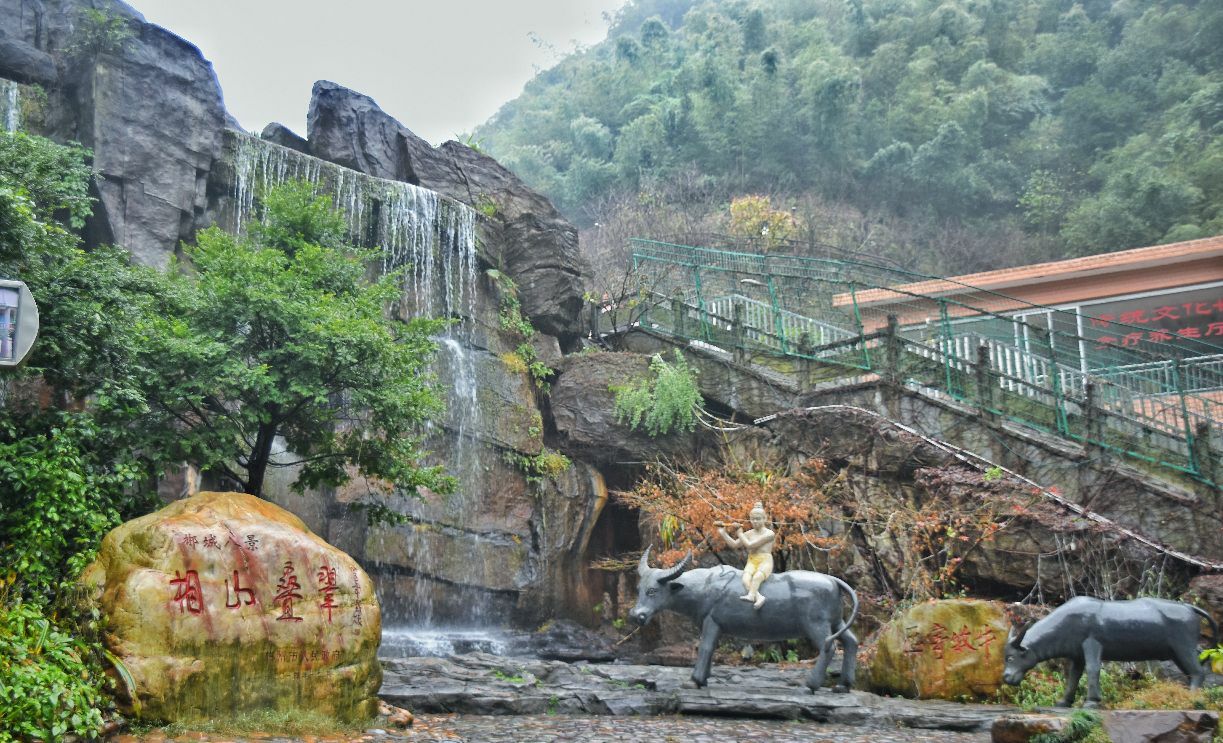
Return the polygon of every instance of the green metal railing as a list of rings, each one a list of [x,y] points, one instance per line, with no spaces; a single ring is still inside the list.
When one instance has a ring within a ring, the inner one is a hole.
[[[978,407],[985,415],[1026,425],[1077,442],[1185,473],[1200,481],[1215,484],[1213,439],[1223,418],[1223,347],[1198,339],[1177,339],[1177,345],[1136,343],[1131,347],[1106,347],[1073,331],[1082,325],[1076,313],[1031,305],[1001,294],[960,284],[955,292],[923,293],[923,285],[945,287],[948,280],[855,260],[744,253],[634,239],[633,264],[642,281],[642,324],[659,332],[721,348],[740,356],[788,358],[857,373],[864,371]],[[1040,310],[1041,324],[989,309],[1001,303],[1011,313]],[[895,321],[897,313],[911,320],[903,326]]]

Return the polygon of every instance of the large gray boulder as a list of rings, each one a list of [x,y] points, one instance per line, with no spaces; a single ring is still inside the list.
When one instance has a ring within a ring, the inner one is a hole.
[[[147,265],[164,266],[181,240],[191,239],[205,209],[207,174],[221,150],[221,136],[226,120],[221,91],[212,67],[193,45],[153,24],[141,23],[134,40],[117,53],[103,55],[82,69],[77,80],[78,135],[82,143],[93,149],[99,204],[95,219],[100,215],[113,242],[126,248],[136,260]]]
[[[533,191],[495,160],[456,142],[448,142],[436,149],[380,109],[372,98],[327,81],[319,81],[314,86],[307,123],[310,154],[373,176],[412,183],[473,206],[491,219],[484,227],[490,238],[484,241],[486,259],[511,277],[519,288],[522,308],[538,329],[569,342],[581,335],[578,320],[583,301],[576,229],[566,222],[544,197]]]
[[[48,134],[59,141],[76,140],[93,150],[98,205],[88,232],[91,242],[112,242],[128,249],[139,263],[164,266],[182,239],[190,239],[205,208],[205,182],[215,157],[221,153],[221,133],[226,121],[220,88],[211,65],[195,46],[162,28],[146,22],[140,14],[117,0],[0,0],[0,76],[45,86],[48,94]],[[99,10],[126,23],[133,36],[113,49],[89,49],[79,44],[77,35],[90,10]]]
[[[649,376],[649,356],[629,353],[596,353],[568,356],[561,363],[551,389],[550,406],[560,445],[568,454],[603,465],[650,461],[658,457],[688,461],[694,460],[701,450],[713,442],[705,442],[699,432],[675,432],[655,438],[616,420],[614,388]]]

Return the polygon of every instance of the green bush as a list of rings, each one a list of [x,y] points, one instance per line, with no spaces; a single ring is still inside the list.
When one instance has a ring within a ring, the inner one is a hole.
[[[88,8],[81,12],[67,48],[70,57],[95,57],[99,55],[117,53],[123,50],[136,34],[126,18],[103,10]]]
[[[660,354],[651,358],[649,378],[612,388],[615,395],[615,410],[618,422],[628,424],[633,430],[643,426],[648,434],[654,437],[674,431],[692,431],[696,424],[696,414],[701,402],[701,396],[696,383],[696,370],[689,368],[680,352],[675,350],[673,363],[666,362]]]
[[[1091,736],[1098,731],[1102,731],[1102,718],[1098,713],[1088,710],[1076,710],[1070,714],[1067,726],[1061,733],[1045,733],[1034,736],[1029,743],[1087,743]]]
[[[97,460],[97,455],[90,452],[91,440],[99,435],[96,427],[86,414],[64,413],[47,417],[50,428],[44,433],[20,432],[0,419],[0,553],[4,553],[4,563],[17,577],[17,585],[10,589],[27,600],[42,602],[53,599],[64,582],[74,580],[93,557],[103,536],[121,520],[116,504],[124,499],[123,489],[135,480],[135,473],[124,465],[114,468]]]
[[[91,660],[94,656],[92,647],[58,629],[36,606],[19,603],[7,608],[0,599],[0,742],[15,740],[60,740],[69,735],[92,739],[97,738],[103,723],[101,710],[105,704],[101,686],[105,677]]]

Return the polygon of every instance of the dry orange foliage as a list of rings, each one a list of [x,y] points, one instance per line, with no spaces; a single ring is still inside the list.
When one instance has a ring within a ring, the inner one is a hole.
[[[714,554],[731,564],[740,565],[742,557],[727,547],[717,533],[716,522],[736,522],[746,528],[749,511],[757,501],[763,503],[776,539],[773,554],[777,571],[791,569],[838,570],[853,562],[868,566],[882,591],[894,599],[921,599],[953,595],[962,590],[956,580],[966,556],[990,541],[1015,518],[1016,501],[1001,497],[1000,484],[984,480],[979,472],[958,468],[932,468],[919,471],[911,488],[865,488],[861,478],[853,478],[847,470],[833,472],[822,459],[809,459],[788,474],[715,468],[681,473],[661,464],[653,465],[633,490],[615,493],[617,500],[654,518],[663,548],[656,563],[673,565],[687,552]]]
[[[660,564],[668,565],[676,562],[690,550],[697,554],[728,550],[717,533],[716,522],[735,522],[748,529],[748,513],[757,501],[763,504],[769,519],[767,526],[777,534],[773,552],[777,571],[809,566],[808,558],[815,552],[838,554],[846,545],[843,536],[830,537],[820,534],[816,527],[823,520],[840,517],[838,509],[829,502],[824,486],[833,479],[824,460],[811,459],[801,465],[793,477],[765,471],[734,472],[722,470],[703,470],[694,474],[676,472],[662,465],[652,465],[649,472],[633,490],[614,493],[620,502],[653,516],[657,522],[664,549],[659,555]]]

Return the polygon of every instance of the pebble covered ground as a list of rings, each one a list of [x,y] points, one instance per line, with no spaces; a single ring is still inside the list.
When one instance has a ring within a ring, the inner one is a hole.
[[[626,717],[551,715],[501,716],[464,715],[418,715],[414,726],[405,730],[370,730],[362,735],[343,738],[289,738],[266,735],[253,735],[242,739],[194,734],[171,739],[157,732],[141,737],[121,735],[111,739],[112,743],[237,743],[327,743],[331,741],[358,741],[365,743],[691,743],[985,743],[991,739],[988,733],[968,733],[904,728],[891,730],[806,722],[685,716]]]
[[[418,742],[451,741],[502,743],[557,743],[573,741],[600,743],[726,743],[732,742],[779,743],[984,743],[990,740],[989,733],[966,733],[904,729],[885,730],[804,722],[684,716],[641,717],[533,716],[499,717],[466,715],[421,715],[405,740]]]

